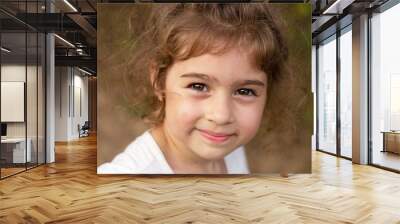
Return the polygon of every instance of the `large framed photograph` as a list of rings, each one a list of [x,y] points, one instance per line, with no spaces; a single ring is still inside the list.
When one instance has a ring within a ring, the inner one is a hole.
[[[98,135],[97,174],[248,174],[271,173],[311,173],[311,140],[313,124],[313,100],[311,90],[311,9],[310,4],[225,3],[150,3],[146,4],[98,4]]]

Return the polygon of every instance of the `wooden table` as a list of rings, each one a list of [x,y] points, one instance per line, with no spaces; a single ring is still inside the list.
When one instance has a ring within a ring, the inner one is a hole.
[[[380,132],[383,133],[383,151],[381,152],[390,152],[398,154],[400,154],[400,131],[384,131]]]

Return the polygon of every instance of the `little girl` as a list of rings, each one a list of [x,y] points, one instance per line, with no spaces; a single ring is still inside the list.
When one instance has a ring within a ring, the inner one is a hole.
[[[140,57],[141,64],[147,66],[143,72],[148,78],[154,100],[152,112],[145,117],[152,123],[152,128],[131,142],[126,149],[111,161],[98,167],[98,174],[245,174],[249,173],[244,147],[256,134],[263,118],[269,87],[281,72],[284,63],[287,57],[287,50],[278,28],[272,18],[266,4],[160,4],[154,6],[145,31],[141,37],[142,50],[136,52]]]

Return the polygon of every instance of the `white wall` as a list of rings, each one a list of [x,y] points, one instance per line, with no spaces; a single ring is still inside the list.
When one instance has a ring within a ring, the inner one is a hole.
[[[81,72],[75,68],[69,67],[56,67],[55,100],[55,121],[56,125],[55,138],[56,141],[68,141],[79,138],[78,128],[78,124],[83,125],[88,119],[88,78]]]
[[[68,87],[69,89],[70,78],[68,74],[68,67],[56,67],[55,70],[55,141],[68,141],[68,120],[69,112],[68,110],[69,106],[68,102],[69,98],[68,94],[69,92]]]

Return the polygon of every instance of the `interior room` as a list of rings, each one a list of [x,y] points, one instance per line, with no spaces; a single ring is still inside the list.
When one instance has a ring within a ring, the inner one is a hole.
[[[313,101],[312,111],[313,133],[311,137],[311,173],[296,173],[284,172],[268,174],[233,175],[100,175],[96,174],[98,141],[106,135],[98,130],[98,106],[103,100],[97,93],[98,80],[105,74],[100,68],[97,52],[98,34],[98,4],[155,4],[161,1],[74,0],[1,0],[0,5],[0,112],[1,135],[0,154],[0,223],[241,223],[400,223],[400,133],[400,66],[397,55],[400,50],[400,32],[397,27],[400,20],[400,2],[396,0],[307,0],[234,1],[246,4],[307,4],[312,17],[310,48],[312,64],[310,71]],[[117,134],[120,127],[111,125]]]

